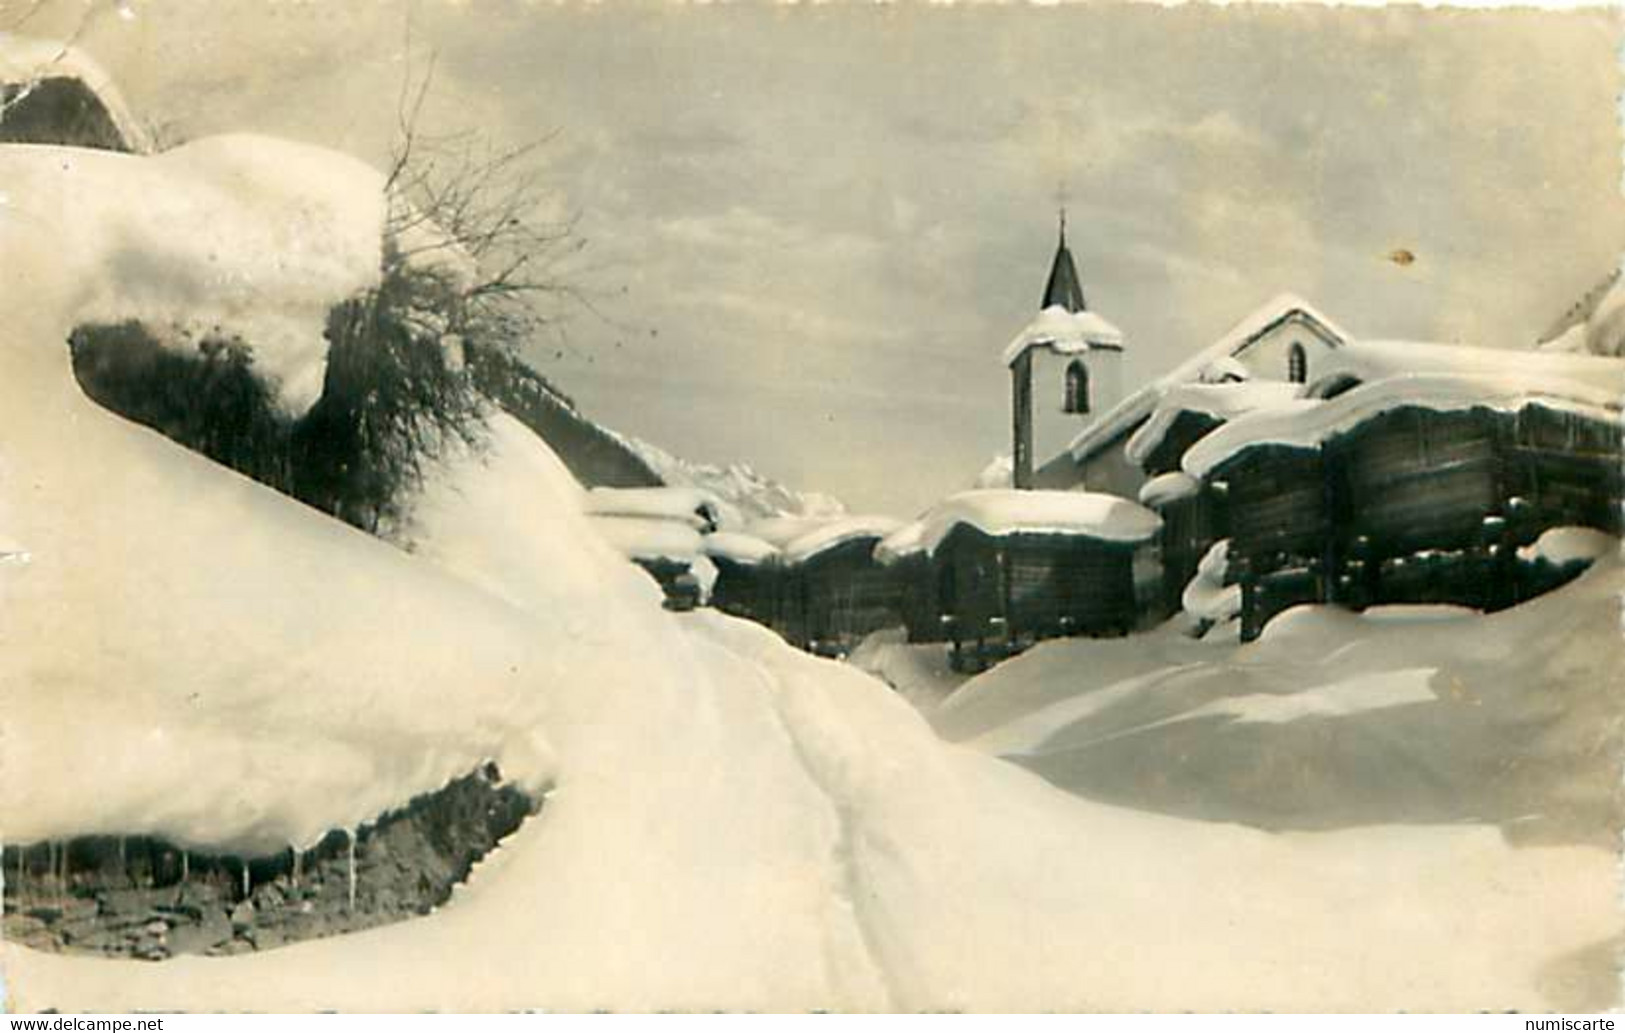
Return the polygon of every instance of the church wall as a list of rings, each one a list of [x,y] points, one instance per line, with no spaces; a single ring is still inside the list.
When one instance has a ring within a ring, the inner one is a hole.
[[[1066,450],[1070,444],[1090,423],[1122,398],[1122,352],[1102,348],[1082,356],[1060,355],[1046,348],[1034,348],[1032,353],[1033,456],[1036,464],[1041,465]],[[1089,392],[1090,412],[1084,415],[1064,412],[1066,370],[1075,358],[1081,358],[1089,370]]]

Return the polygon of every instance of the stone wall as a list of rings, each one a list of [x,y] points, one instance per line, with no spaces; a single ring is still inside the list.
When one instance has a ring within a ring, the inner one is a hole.
[[[160,960],[180,953],[234,954],[381,925],[424,914],[445,901],[478,861],[541,806],[524,792],[503,782],[492,764],[349,833],[336,829],[310,850],[249,858],[191,852],[150,836],[90,837],[4,848],[4,937],[36,949]]]

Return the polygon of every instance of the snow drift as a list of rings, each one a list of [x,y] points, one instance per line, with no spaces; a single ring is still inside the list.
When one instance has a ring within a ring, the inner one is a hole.
[[[0,215],[0,248],[11,263],[2,288],[7,327],[0,363],[0,533],[27,555],[0,567],[0,693],[4,694],[5,779],[0,779],[0,813],[8,840],[24,842],[87,833],[153,833],[183,844],[255,852],[308,844],[328,829],[353,825],[490,760],[537,788],[553,776],[535,681],[560,668],[513,611],[494,598],[98,409],[76,387],[65,344],[69,328],[96,313],[172,317],[199,311],[284,326],[287,349],[260,354],[297,384],[322,358],[319,316],[331,300],[365,284],[377,261],[378,177],[346,159],[275,141],[234,138],[204,142],[157,159],[54,148],[0,148],[0,179],[8,191]],[[460,705],[443,705],[455,686]]]

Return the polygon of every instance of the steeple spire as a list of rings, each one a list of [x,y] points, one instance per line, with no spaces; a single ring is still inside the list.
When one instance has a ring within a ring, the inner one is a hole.
[[[1058,305],[1070,312],[1082,312],[1087,308],[1079,277],[1066,242],[1066,211],[1063,204],[1059,209],[1059,227],[1057,247],[1041,305],[1041,310]]]

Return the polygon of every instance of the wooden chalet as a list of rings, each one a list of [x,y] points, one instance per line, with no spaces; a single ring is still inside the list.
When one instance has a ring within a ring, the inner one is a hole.
[[[936,620],[916,614],[922,640],[952,642],[954,666],[975,669],[1020,651],[1042,639],[1073,635],[1114,636],[1126,634],[1140,622],[1135,589],[1135,553],[1156,535],[1160,522],[1154,513],[1126,499],[1078,492],[1014,491],[970,491],[950,498],[924,517],[920,543],[925,557],[922,599],[932,599]]]
[[[759,538],[735,532],[722,531],[705,536],[701,543],[702,550],[717,570],[711,596],[712,605],[723,612],[771,626],[776,624],[780,573],[778,548]]]
[[[1337,559],[1335,550],[1337,518],[1333,496],[1328,491],[1323,460],[1318,448],[1265,445],[1246,449],[1213,472],[1211,485],[1224,496],[1231,541],[1229,552],[1231,574],[1242,587],[1242,640],[1254,639],[1272,616],[1297,604],[1332,601],[1330,586]]]
[[[1160,589],[1152,616],[1161,619],[1179,611],[1185,589],[1197,572],[1202,559],[1216,542],[1229,537],[1228,511],[1222,484],[1205,484],[1179,471],[1161,474],[1147,482],[1140,492],[1140,502],[1158,514],[1163,523],[1157,540],[1158,556],[1161,566]]]
[[[784,546],[775,585],[773,626],[793,645],[822,656],[843,657],[869,633],[899,623],[899,593],[890,572],[874,558],[877,544],[900,525],[898,521],[883,517],[859,516],[836,519],[817,526]]]
[[[887,571],[897,600],[898,615],[905,629],[907,641],[914,644],[943,642],[948,639],[938,596],[939,590],[937,573],[931,557],[920,542],[926,526],[923,521],[916,521],[901,528],[881,541],[876,547],[875,558]]]
[[[1284,406],[1237,421],[1203,439],[1186,454],[1185,471],[1225,492],[1232,569],[1243,587],[1242,638],[1251,639],[1279,611],[1303,602],[1331,602],[1357,609],[1390,603],[1450,603],[1488,611],[1504,608],[1548,589],[1574,572],[1519,561],[1518,551],[1558,527],[1585,527],[1619,535],[1622,490],[1619,409],[1625,364],[1591,357],[1559,357],[1420,345],[1354,345],[1342,350],[1349,367],[1335,371],[1312,391],[1323,400]],[[1384,376],[1402,361],[1405,375]]]
[[[667,608],[688,611],[703,602],[716,572],[713,563],[703,554],[702,537],[717,528],[717,502],[706,493],[692,488],[658,487],[621,489],[593,488],[587,495],[585,509],[598,531],[620,552],[655,579],[665,593]]]
[[[1201,483],[1180,470],[1183,458],[1190,448],[1223,424],[1250,411],[1295,400],[1304,388],[1293,381],[1244,379],[1250,372],[1234,359],[1220,359],[1197,383],[1172,386],[1125,445],[1125,454],[1151,478],[1140,488],[1139,501],[1157,511],[1164,523],[1158,541],[1161,566],[1161,588],[1153,616],[1160,618],[1179,611],[1184,591],[1210,548],[1230,533],[1224,482]]]

